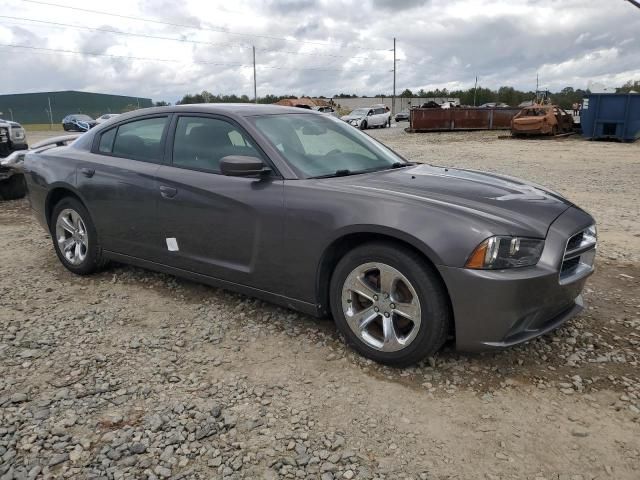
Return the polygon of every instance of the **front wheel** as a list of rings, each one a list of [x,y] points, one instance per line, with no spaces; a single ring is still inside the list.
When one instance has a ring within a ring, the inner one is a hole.
[[[451,320],[447,294],[438,275],[428,263],[417,253],[386,243],[370,243],[358,247],[345,255],[335,268],[331,282],[331,310],[338,329],[343,335],[347,344],[364,356],[380,363],[398,367],[407,366],[435,353],[445,342]]]
[[[361,122],[360,127],[361,130],[366,130],[367,128],[367,123],[368,122],[365,121]]]
[[[88,211],[80,201],[72,197],[66,197],[56,204],[53,210],[50,225],[55,251],[62,264],[71,272],[81,275],[87,275],[95,272],[105,264],[101,259],[101,253],[97,243],[97,234]]]

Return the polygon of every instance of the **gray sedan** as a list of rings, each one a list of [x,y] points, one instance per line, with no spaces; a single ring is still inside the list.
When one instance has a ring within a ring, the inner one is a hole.
[[[146,109],[121,115],[87,132],[70,145],[27,154],[23,165],[32,208],[45,230],[51,233],[56,254],[67,269],[81,275],[93,273],[111,260],[169,273],[265,299],[316,316],[331,315],[347,343],[366,357],[394,366],[408,365],[436,352],[451,337],[460,350],[477,351],[517,344],[553,330],[582,309],[581,292],[587,277],[592,273],[596,246],[594,218],[564,198],[542,187],[510,177],[410,162],[365,134],[330,116],[301,109],[247,105],[189,105]]]

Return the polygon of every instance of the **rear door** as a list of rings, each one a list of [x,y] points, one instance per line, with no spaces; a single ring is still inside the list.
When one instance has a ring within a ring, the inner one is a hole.
[[[376,108],[374,109],[374,113],[375,125],[377,126],[384,125],[385,122],[386,124],[386,116],[385,114],[386,112],[384,108]]]
[[[283,181],[277,174],[261,178],[232,177],[220,174],[220,160],[226,156],[233,155],[257,157],[268,163],[267,158],[241,126],[226,117],[211,115],[181,114],[174,119],[167,148],[171,161],[158,169],[159,190],[157,194],[159,223],[163,239],[163,252],[162,263],[178,268],[270,291],[279,291],[282,252],[283,218]]]
[[[139,118],[117,125],[96,135],[91,155],[85,157],[79,162],[76,174],[78,190],[86,201],[95,224],[102,247],[107,250],[136,257],[157,261],[161,254],[156,212],[158,200],[158,189],[155,176],[158,169],[164,160],[164,146],[170,118],[169,114]]]

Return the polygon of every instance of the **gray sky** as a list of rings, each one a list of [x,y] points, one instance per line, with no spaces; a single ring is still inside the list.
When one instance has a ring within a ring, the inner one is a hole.
[[[640,77],[640,10],[623,0],[374,0],[359,2],[332,0],[266,0],[262,1],[152,0],[112,0],[100,2],[45,0],[49,5],[19,0],[4,0],[0,20],[0,44],[107,55],[97,56],[0,46],[0,93],[73,89],[141,96],[174,102],[184,94],[202,91],[253,95],[252,45],[256,46],[258,94],[330,95],[340,93],[374,94],[392,92],[392,38],[397,37],[397,89],[469,88],[478,74],[480,85],[492,88],[508,85],[527,90],[535,88],[536,72],[540,75],[540,85],[555,91],[569,85],[585,89],[592,80],[612,87]],[[107,12],[118,16],[55,7],[52,3]],[[123,16],[157,20],[153,23],[131,19]],[[58,23],[53,25],[23,19]]]

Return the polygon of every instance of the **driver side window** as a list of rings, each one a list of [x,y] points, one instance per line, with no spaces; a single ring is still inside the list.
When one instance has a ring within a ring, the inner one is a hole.
[[[220,173],[220,162],[223,157],[234,155],[262,158],[262,156],[254,146],[249,138],[236,126],[226,121],[214,118],[181,116],[178,120],[174,139],[173,152],[173,166],[200,170],[215,173]]]

